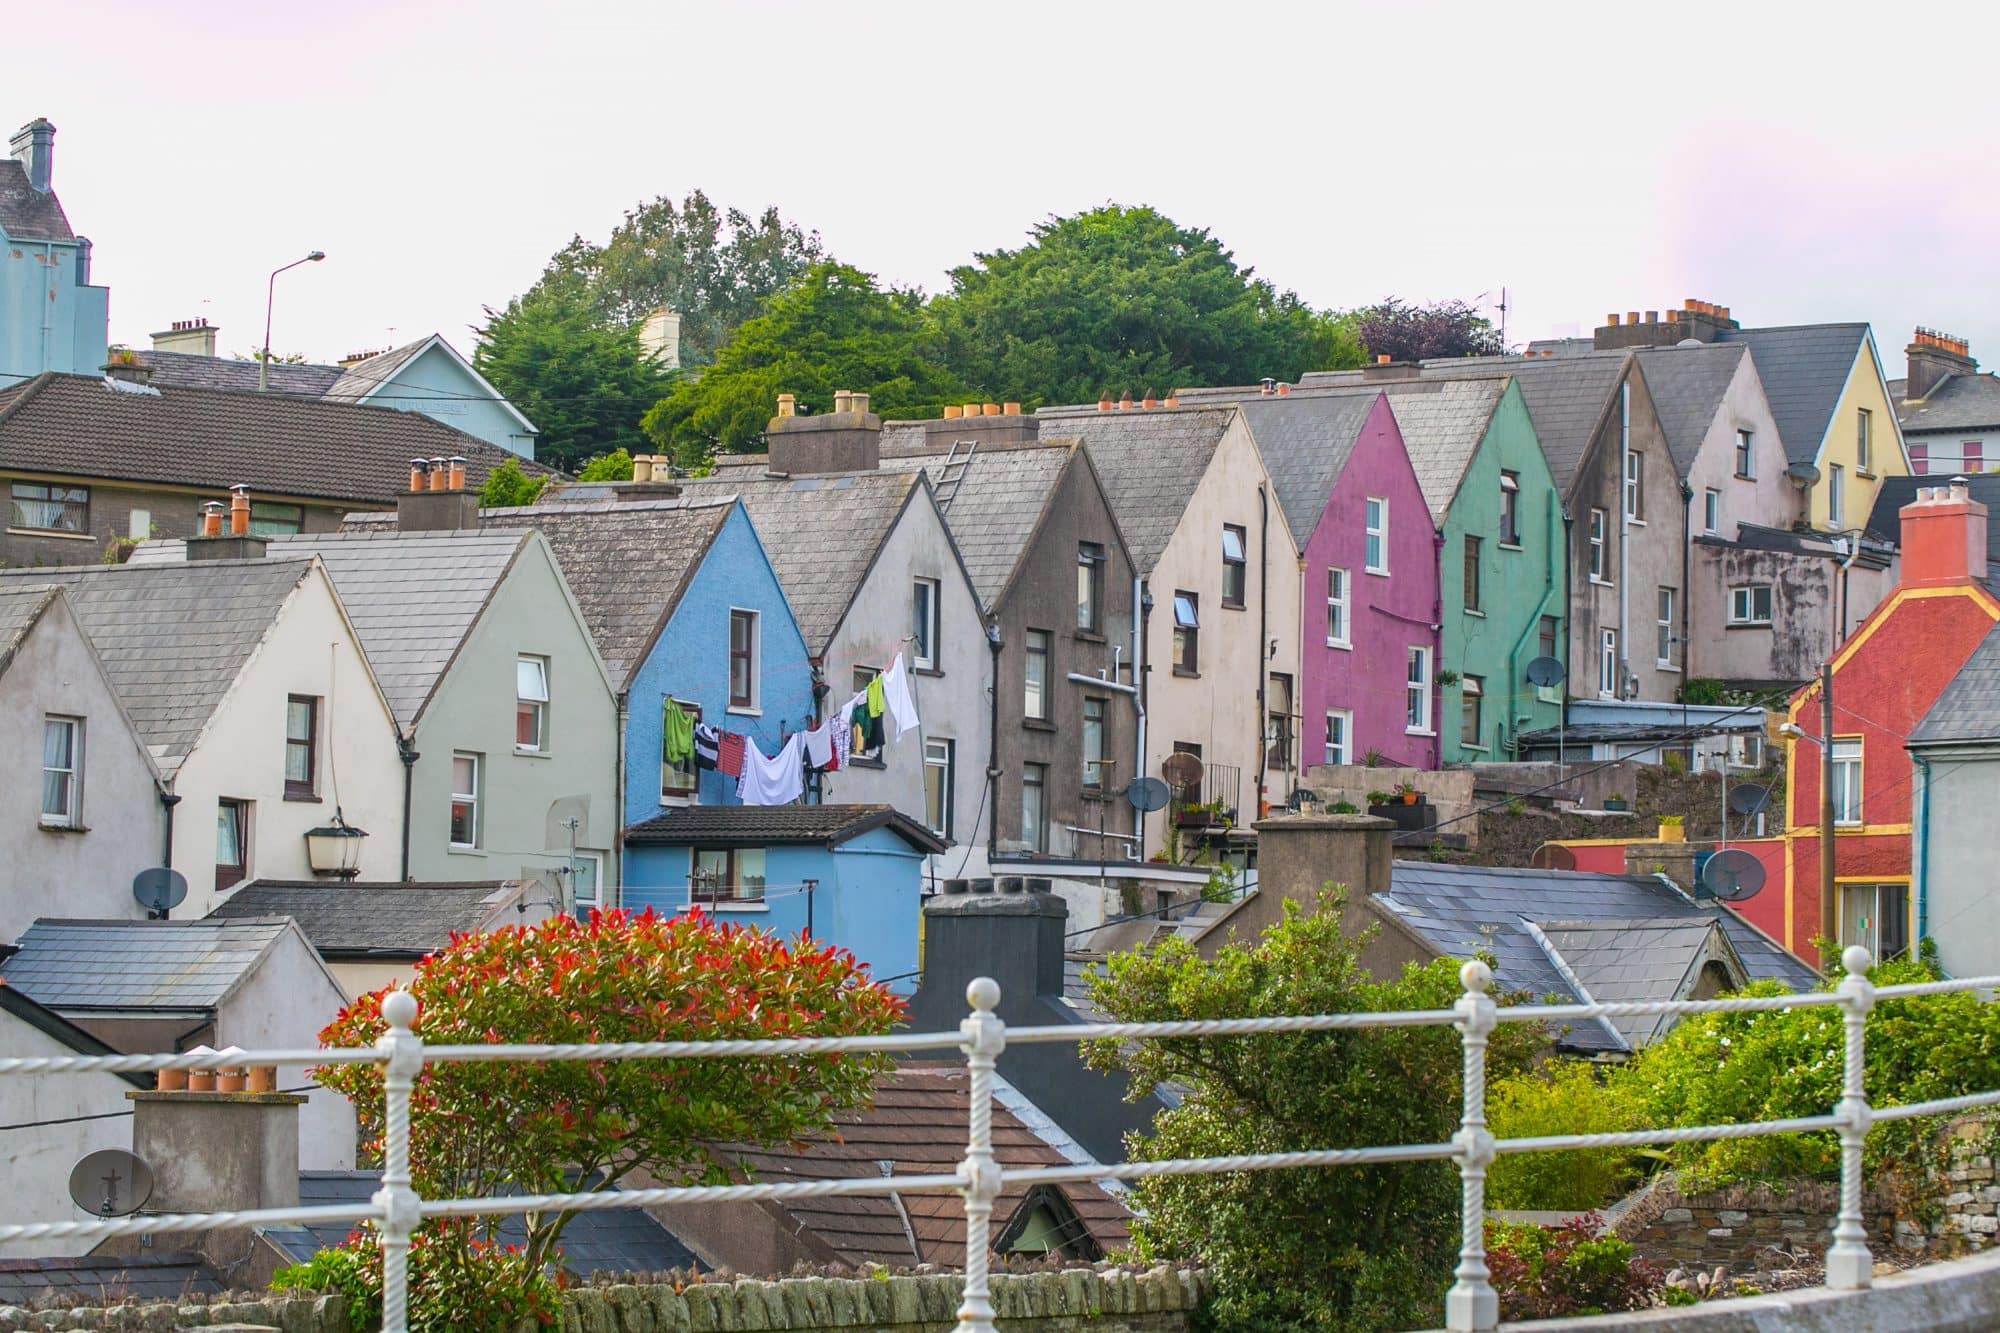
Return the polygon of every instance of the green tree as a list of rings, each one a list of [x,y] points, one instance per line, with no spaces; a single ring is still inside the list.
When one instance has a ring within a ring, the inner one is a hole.
[[[946,403],[963,401],[970,392],[944,367],[939,339],[926,320],[920,297],[914,292],[880,288],[872,275],[830,260],[813,266],[795,285],[771,299],[764,313],[744,323],[719,351],[714,364],[698,376],[683,379],[645,415],[645,431],[660,446],[671,448],[683,465],[696,466],[715,452],[759,447],[779,391],[797,394],[801,409],[829,410],[835,390],[848,389],[872,393],[871,409],[885,417],[934,415]]]
[[[1353,328],[1370,359],[1385,355],[1396,361],[1406,361],[1504,354],[1505,348],[1496,329],[1468,303],[1454,300],[1421,307],[1392,297],[1381,303],[1351,313]]]
[[[595,456],[586,462],[577,475],[579,481],[590,482],[631,481],[634,475],[634,460],[627,450],[621,448],[608,453]]]
[[[1304,371],[1357,363],[1316,313],[1291,292],[1282,293],[1235,262],[1234,255],[1204,229],[1187,229],[1149,207],[1108,206],[1036,225],[1026,246],[983,254],[951,273],[951,290],[933,301],[932,310],[947,339],[949,364],[969,382],[983,386],[990,395],[1037,405],[1095,400],[1103,391],[1166,392],[1178,386],[1246,384],[1268,375],[1292,380]]]
[[[596,453],[645,445],[638,421],[673,381],[673,376],[642,350],[635,330],[602,322],[572,295],[548,292],[515,299],[502,312],[490,310],[473,359],[477,369],[540,429],[537,460],[566,470]]]
[[[600,910],[585,923],[563,913],[534,925],[461,936],[422,963],[408,987],[420,1005],[419,1031],[427,1042],[443,1044],[626,1042],[862,1035],[885,1032],[904,1012],[901,1000],[868,978],[850,953],[800,937],[789,940],[691,914],[671,918]],[[427,1065],[411,1097],[411,1179],[419,1193],[432,1197],[485,1197],[512,1187],[530,1193],[603,1190],[641,1169],[662,1183],[718,1183],[726,1178],[708,1143],[782,1144],[830,1127],[834,1114],[866,1103],[886,1057],[827,1055],[791,1058],[452,1063]],[[378,1144],[383,1127],[382,1069],[371,1064],[319,1068],[313,1078],[351,1098],[366,1142]],[[328,1046],[369,1046],[386,1030],[380,1011],[387,990],[357,997],[320,1035]],[[570,1212],[527,1215],[524,1258],[529,1272],[552,1260]],[[477,1226],[491,1242],[497,1218]]]
[[[546,477],[540,475],[528,477],[516,459],[510,457],[490,471],[482,488],[481,508],[509,508],[533,504],[546,481]]]
[[[1458,1245],[1458,1179],[1448,1161],[1162,1177],[1135,1182],[1135,1246],[1146,1259],[1200,1259],[1216,1274],[1216,1326],[1227,1329],[1372,1330],[1431,1326],[1438,1320]],[[1096,1067],[1129,1072],[1136,1096],[1166,1084],[1180,1088],[1179,1102],[1129,1143],[1134,1161],[1444,1141],[1457,1129],[1461,1050],[1450,1027],[1411,1027],[1093,1045],[1087,1056]],[[1310,915],[1287,902],[1284,918],[1253,944],[1233,940],[1207,961],[1176,939],[1148,953],[1116,954],[1092,986],[1093,1001],[1119,1021],[1210,1019],[1450,1007],[1461,993],[1456,964],[1444,959],[1378,983],[1359,966],[1360,942],[1343,934],[1338,893],[1328,893]],[[1497,1072],[1521,1067],[1543,1035],[1526,1025],[1504,1025],[1496,1031],[1490,1062]]]

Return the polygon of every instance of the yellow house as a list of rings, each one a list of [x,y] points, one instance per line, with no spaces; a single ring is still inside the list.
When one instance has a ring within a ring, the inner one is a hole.
[[[1805,496],[1805,516],[1815,529],[1847,532],[1864,527],[1884,478],[1909,475],[1911,467],[1870,325],[1861,322],[1751,329],[1729,328],[1718,334],[1717,341],[1748,343],[1792,467],[1809,464],[1818,474]]]

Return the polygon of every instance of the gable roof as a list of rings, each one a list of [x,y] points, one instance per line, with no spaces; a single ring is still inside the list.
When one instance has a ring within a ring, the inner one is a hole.
[[[236,888],[207,915],[209,920],[291,918],[324,960],[421,957],[447,947],[453,934],[487,929],[497,915],[522,898],[522,883],[498,880],[455,883],[336,884],[320,881],[255,880]]]
[[[284,919],[87,921],[42,918],[35,921],[18,939],[15,953],[0,962],[0,977],[43,1005],[62,1011],[156,1010],[199,1014],[215,1010],[256,968],[281,937],[297,928]]]
[[[1717,921],[1676,917],[1538,922],[1538,940],[1561,970],[1594,1001],[1608,1003],[1677,998],[1692,985],[1697,969],[1710,959],[1721,963],[1729,975],[1731,988],[1738,988],[1746,978]],[[1645,1044],[1671,1026],[1672,1015],[1619,1015],[1605,1020],[1632,1049]]]
[[[1071,443],[979,451],[966,465],[945,515],[983,609],[992,610],[1021,562],[1066,469],[1082,454],[1083,445]],[[887,472],[925,472],[936,486],[948,455],[881,459],[881,470]]]
[[[1750,329],[1722,330],[1717,341],[1749,345],[1790,462],[1813,463],[1828,432],[1831,420],[1869,330],[1867,323],[1837,323]]]
[[[1303,549],[1318,525],[1328,499],[1380,394],[1295,395],[1244,400],[1239,407],[1261,454],[1296,544]]]
[[[76,240],[54,191],[38,191],[30,184],[24,164],[15,158],[0,158],[0,233],[13,240],[54,241],[65,242]]]
[[[338,378],[321,393],[329,401],[360,403],[378,401],[392,405],[398,400],[413,402],[452,396],[433,390],[414,395],[384,392],[404,368],[435,347],[482,391],[461,396],[467,400],[487,399],[497,404],[519,423],[528,434],[538,433],[533,423],[440,334],[433,333],[405,345],[385,351],[338,369]]]
[[[2000,627],[1993,629],[1984,638],[1907,738],[1908,746],[1990,743],[2000,739]]]
[[[1932,387],[1928,395],[1921,399],[1905,399],[1906,381],[1891,381],[1891,398],[1896,405],[1899,424],[1906,434],[1922,434],[1939,431],[1970,431],[2000,429],[2000,376],[1988,372],[1976,374],[1951,374]]]
[[[122,1053],[45,1005],[31,998],[19,988],[0,978],[0,1011],[11,1015],[64,1045],[79,1055],[92,1056],[118,1055]],[[150,1088],[155,1087],[155,1079],[150,1073],[126,1072],[116,1076],[137,1087]]]
[[[752,844],[821,844],[831,847],[878,828],[888,828],[921,853],[943,852],[950,845],[912,818],[887,804],[823,804],[784,806],[722,806],[700,805],[668,810],[625,829],[627,844],[683,846],[730,846]]]
[[[1104,412],[1092,407],[1040,410],[1040,438],[1047,441],[1080,440],[1088,449],[1134,561],[1141,574],[1149,575],[1181,522],[1235,413],[1227,406],[1161,408]]]
[[[1901,509],[1915,502],[1918,489],[1943,485],[1946,478],[1936,475],[1926,476],[1893,476],[1880,479],[1873,506],[1866,523],[1868,535],[1901,546]],[[1993,510],[2000,510],[2000,473],[1973,474],[1966,479],[1969,497]],[[2000,520],[1987,524],[1988,573],[1984,582],[2000,597],[2000,582]]]
[[[51,602],[64,594],[59,587],[44,585],[11,586],[0,583],[0,676],[4,676],[16,653]]]
[[[553,471],[419,413],[322,401],[279,393],[240,392],[187,386],[111,386],[106,379],[50,372],[0,391],[0,466],[65,475],[215,488],[218,494],[234,484],[248,484],[254,493],[369,504],[391,504],[406,486],[411,457],[461,456],[467,459],[467,486],[478,491],[490,471],[511,459],[532,475]]]
[[[1749,348],[1740,344],[1705,344],[1698,347],[1645,349],[1639,356],[1640,368],[1677,469],[1683,478],[1688,475]]]
[[[145,743],[164,772],[172,773],[198,742],[211,716],[301,583],[313,573],[313,561],[270,559],[169,564],[52,567],[0,572],[0,589],[61,585],[78,622],[103,661],[106,672]]]

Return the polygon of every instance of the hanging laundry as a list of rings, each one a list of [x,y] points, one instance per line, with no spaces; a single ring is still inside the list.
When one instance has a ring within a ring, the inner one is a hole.
[[[796,734],[789,738],[776,756],[766,757],[756,745],[749,745],[744,748],[742,770],[737,794],[744,805],[766,806],[788,804],[799,799],[804,794],[803,736]]]
[[[829,720],[828,727],[833,742],[835,757],[834,769],[843,769],[849,767],[853,751],[853,730],[848,710],[844,708],[835,713]]]
[[[670,696],[663,703],[662,761],[675,768],[684,768],[694,752],[694,719]]]
[[[886,698],[882,675],[878,673],[875,677],[871,678],[865,690],[868,716],[879,719],[886,711]]]
[[[853,749],[856,754],[868,754],[880,750],[884,742],[884,729],[882,714],[872,714],[864,702],[852,712],[853,734]]]
[[[880,684],[885,706],[894,724],[895,738],[900,739],[905,732],[917,729],[919,722],[915,702],[904,666],[903,655],[899,652],[886,671],[871,684]]]
[[[694,765],[699,770],[715,770],[718,766],[718,754],[723,734],[714,726],[698,722],[693,730],[693,747]]]
[[[723,732],[718,747],[717,769],[726,776],[739,777],[743,770],[747,744],[744,736],[732,732]]]
[[[833,771],[838,767],[833,736],[839,725],[830,720],[803,734],[806,763],[815,771]]]

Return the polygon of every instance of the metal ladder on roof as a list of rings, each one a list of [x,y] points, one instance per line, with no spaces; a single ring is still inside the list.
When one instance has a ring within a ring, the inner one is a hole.
[[[941,510],[948,508],[962,481],[977,448],[977,440],[955,440],[951,446],[944,464],[938,475],[935,494],[936,502]]]

